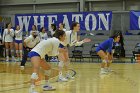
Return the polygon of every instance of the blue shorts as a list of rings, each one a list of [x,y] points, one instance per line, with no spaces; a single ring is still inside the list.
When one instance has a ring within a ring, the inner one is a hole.
[[[97,53],[101,50],[105,52],[106,51],[101,48],[101,47],[97,47],[96,49],[96,53]]]
[[[59,48],[65,48],[65,46],[64,45],[60,43],[59,46]]]
[[[19,44],[22,43],[22,40],[15,40],[15,43]]]
[[[39,57],[41,56],[37,53],[33,51],[32,51],[28,53],[28,56],[31,58],[35,56],[39,56]]]

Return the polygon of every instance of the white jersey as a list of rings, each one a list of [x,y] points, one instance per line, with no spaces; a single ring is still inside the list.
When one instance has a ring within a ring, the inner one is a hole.
[[[31,35],[25,39],[24,42],[25,42],[27,47],[32,48],[33,48],[40,42],[40,38],[38,36],[35,38]]]
[[[78,41],[77,32],[69,31],[64,32],[66,33],[66,37],[65,41],[60,44],[63,44],[65,46],[70,45],[71,46],[75,46],[73,45],[78,46],[79,46],[83,44],[85,42],[81,41]]]
[[[22,40],[22,36],[23,34],[21,29],[19,30],[15,30],[15,40]]]
[[[48,36],[46,32],[44,33],[40,32],[41,42],[43,40],[47,40],[48,38]]]
[[[57,56],[59,54],[58,49],[59,51],[59,46],[60,42],[57,38],[53,37],[54,38],[50,38],[46,40],[41,41],[38,45],[37,43],[37,47],[36,45],[31,51],[33,51],[39,54],[42,60],[44,58],[46,54],[49,56]]]
[[[63,30],[64,31],[66,31],[65,27]]]
[[[14,32],[13,28],[12,30],[11,28],[9,33],[8,30],[9,29],[4,29],[3,36],[3,41],[6,42],[13,42]]]
[[[56,31],[50,30],[51,34],[51,36],[53,36],[55,32]]]

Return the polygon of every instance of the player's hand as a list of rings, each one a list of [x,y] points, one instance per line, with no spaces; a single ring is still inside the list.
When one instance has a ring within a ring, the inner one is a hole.
[[[82,41],[85,42],[91,42],[91,39],[87,38],[86,38]]]

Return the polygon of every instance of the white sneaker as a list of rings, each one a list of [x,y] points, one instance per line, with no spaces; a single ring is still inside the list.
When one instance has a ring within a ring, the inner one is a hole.
[[[54,61],[53,57],[50,61],[50,62],[54,62]]]
[[[6,62],[9,62],[9,57],[7,55],[6,59]]]
[[[58,78],[58,82],[67,82],[69,80],[65,78],[61,76],[61,77]]]
[[[57,89],[56,88],[50,85],[45,85],[44,87],[43,85],[43,90],[45,91],[49,91]]]
[[[20,66],[20,70],[24,70],[26,68],[24,66]]]
[[[14,55],[13,57],[12,55],[12,62],[16,62],[15,59]]]
[[[67,74],[66,77],[68,79],[74,79],[76,77],[74,77],[69,74]]]
[[[108,71],[106,72],[112,72],[115,71],[110,68],[105,69]]]
[[[34,90],[34,86],[31,86],[29,90],[29,93],[38,93],[38,92]]]
[[[35,91],[30,91],[32,92],[28,92],[31,93],[39,93]]]
[[[100,74],[106,74],[109,73],[105,70],[102,70],[101,69]]]

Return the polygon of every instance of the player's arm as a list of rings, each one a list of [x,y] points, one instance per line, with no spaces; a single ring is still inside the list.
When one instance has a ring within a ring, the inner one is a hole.
[[[32,38],[28,37],[24,40],[23,46],[26,48],[27,47],[27,43],[28,43],[32,40],[30,39]]]
[[[14,31],[15,30],[11,29],[10,34],[10,36],[14,37]]]
[[[77,41],[77,40],[72,43],[76,46],[79,46],[83,44],[83,43],[90,42],[92,40],[88,38],[86,38],[81,41]]]

